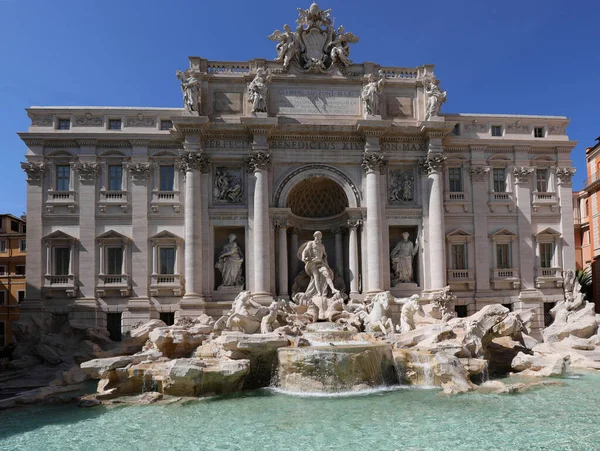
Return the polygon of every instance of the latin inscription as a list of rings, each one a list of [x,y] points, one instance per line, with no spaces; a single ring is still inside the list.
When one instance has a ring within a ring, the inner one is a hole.
[[[278,113],[282,115],[298,115],[309,114],[332,115],[338,115],[342,116],[347,115],[354,116],[359,115],[360,97],[360,91],[349,91],[333,89],[276,89],[274,92],[274,106]]]
[[[284,150],[288,149],[299,150],[364,150],[364,142],[334,142],[312,141],[304,141],[272,140],[269,147],[273,149],[280,149]]]
[[[384,151],[426,151],[426,145],[419,143],[396,143],[389,142],[385,143],[382,143],[381,146]]]
[[[251,141],[239,140],[203,140],[203,148],[206,149],[249,149],[251,145]]]

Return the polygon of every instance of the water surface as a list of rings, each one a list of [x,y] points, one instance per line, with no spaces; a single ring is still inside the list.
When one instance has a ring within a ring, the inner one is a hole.
[[[515,395],[480,395],[472,394],[450,397],[440,396],[439,391],[401,388],[367,392],[353,396],[328,397],[285,394],[267,389],[234,396],[205,399],[185,405],[164,405],[82,408],[71,406],[36,407],[0,412],[0,450],[203,450],[279,450],[353,450],[440,449],[549,450],[562,449],[579,450],[600,449],[600,375],[593,374],[564,380],[566,385],[544,387]]]

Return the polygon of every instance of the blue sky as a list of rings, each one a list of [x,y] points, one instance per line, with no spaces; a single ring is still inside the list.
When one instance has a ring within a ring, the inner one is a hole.
[[[187,68],[189,54],[215,60],[243,61],[254,58],[275,58],[274,44],[265,37],[285,23],[293,24],[297,16],[296,7],[308,8],[310,0],[261,1],[105,0],[0,0],[0,153],[4,170],[0,182],[0,211],[19,215],[26,210],[25,176],[18,165],[27,150],[15,132],[25,131],[30,123],[23,108],[34,105],[60,105],[181,107],[181,96],[174,70]],[[394,1],[321,0],[320,7],[332,9],[336,22],[360,37],[360,42],[352,46],[351,58],[356,62],[372,61],[383,65],[412,66],[435,63],[435,71],[449,97],[442,112],[563,115],[572,119],[567,131],[571,139],[580,142],[571,155],[578,172],[573,185],[578,189],[585,176],[585,147],[592,145],[600,134],[600,115],[595,111],[600,102],[600,36],[597,29],[600,7],[597,1],[505,0],[501,2],[431,0],[426,2]]]

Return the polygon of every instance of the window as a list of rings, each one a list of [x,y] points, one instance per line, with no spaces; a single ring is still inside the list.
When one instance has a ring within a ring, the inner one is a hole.
[[[540,261],[540,268],[551,268],[552,264],[554,251],[554,247],[553,243],[539,243]]]
[[[159,312],[160,320],[161,320],[168,326],[169,326],[173,325],[175,321],[174,317],[175,313],[173,312]]]
[[[174,183],[174,165],[160,165],[160,191],[173,191]]]
[[[70,165],[56,165],[56,191],[70,191]]]
[[[506,172],[504,168],[493,168],[493,186],[494,192],[506,192]]]
[[[66,247],[55,247],[54,250],[54,275],[69,275],[70,257],[70,248]]]
[[[455,125],[452,131],[452,135],[456,136],[460,136],[460,124],[455,124]]]
[[[121,121],[121,119],[109,119],[108,124],[108,129],[111,130],[121,130],[122,126]]]
[[[506,269],[511,268],[510,253],[510,244],[506,243],[497,243],[496,246],[496,269]]]
[[[26,273],[26,269],[25,265],[16,265],[15,268],[15,274],[18,275],[25,275]]]
[[[6,240],[0,240],[0,251],[1,253],[5,253],[7,250]]]
[[[585,245],[589,245],[590,243],[590,232],[589,230],[585,230],[583,233],[582,240],[582,244]]]
[[[19,230],[19,225],[17,221],[11,221],[11,231],[16,232],[20,231]]]
[[[21,241],[20,239],[20,250],[21,252],[25,252],[26,250],[26,240],[22,239]]]
[[[548,190],[548,169],[537,169],[536,174],[536,188],[538,192],[547,192]]]
[[[0,275],[5,275],[7,274],[6,267],[5,265],[0,265]]]
[[[122,165],[109,165],[108,168],[108,191],[121,191],[122,187],[122,169],[123,171]]]
[[[123,272],[123,247],[108,247],[106,255],[107,261],[107,274],[112,275],[121,275]]]
[[[6,345],[6,333],[5,322],[0,322],[0,346],[2,346],[2,347]]]
[[[161,120],[160,125],[160,130],[170,130],[173,126],[173,124],[171,120]]]
[[[449,168],[449,192],[463,192],[462,177],[462,168]]]
[[[70,130],[70,119],[64,119],[66,118],[61,119],[59,118],[57,122],[57,129],[60,130]]]
[[[535,127],[534,130],[534,137],[537,138],[544,138],[544,127]]]
[[[175,264],[175,247],[159,247],[160,252],[159,271],[160,274],[174,274]]]
[[[6,301],[6,291],[2,290],[1,292],[0,290],[0,305],[5,305]]]
[[[453,244],[452,247],[452,269],[467,269],[467,259],[466,244]]]
[[[18,296],[18,303],[21,304],[25,299],[25,292],[24,290],[20,290],[17,292]]]
[[[502,132],[502,126],[498,125],[492,125],[491,128],[491,132],[492,136],[496,137],[500,137],[503,135]]]
[[[22,233],[26,233],[26,224],[22,224]]]

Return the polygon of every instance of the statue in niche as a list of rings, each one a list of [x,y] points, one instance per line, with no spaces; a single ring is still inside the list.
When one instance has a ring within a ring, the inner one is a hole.
[[[424,87],[426,93],[428,97],[426,115],[425,120],[429,120],[439,116],[440,111],[442,104],[446,101],[447,93],[446,91],[442,91],[439,87],[439,81],[430,77],[425,80]]]
[[[286,23],[283,32],[277,30],[270,35],[267,39],[274,41],[279,41],[276,47],[276,49],[278,56],[273,61],[282,62],[284,70],[287,70],[292,59],[297,53],[299,49],[300,43],[296,35]]]
[[[271,78],[271,73],[263,68],[257,68],[257,74],[248,87],[248,94],[249,98],[248,101],[252,103],[252,113],[267,113],[267,102],[268,88],[267,83],[269,83]]]
[[[339,291],[334,287],[333,280],[333,272],[327,262],[327,257],[325,247],[322,243],[322,234],[319,230],[313,234],[314,240],[307,243],[302,251],[302,260],[305,264],[305,270],[311,279],[305,295],[309,299],[313,296],[327,297],[327,288],[329,287],[333,295]]]
[[[400,171],[395,171],[391,173],[389,200],[392,202],[408,202],[413,201],[414,195],[414,177],[408,173]]]
[[[377,80],[372,72],[369,76],[368,83],[363,88],[361,95],[361,99],[363,103],[365,111],[365,117],[374,116],[378,115],[379,111],[379,97],[386,79],[381,71],[379,73],[379,80]]]
[[[219,288],[224,287],[236,287],[240,288],[243,286],[244,280],[242,276],[242,264],[244,260],[242,252],[236,241],[236,234],[230,234],[228,238],[229,242],[224,246],[214,267],[221,272],[222,278],[222,282]]]
[[[180,81],[183,95],[184,105],[187,111],[200,113],[201,105],[200,84],[200,80],[193,76],[189,76],[189,72],[182,72],[178,70],[176,73],[177,77]]]
[[[392,251],[390,256],[393,272],[392,281],[392,285],[414,282],[413,269],[413,260],[418,251],[419,246],[418,237],[414,244],[409,239],[409,233],[405,231],[402,235],[402,240],[398,242]]]
[[[215,175],[213,186],[213,200],[231,203],[240,203],[242,199],[243,190],[242,186],[241,175],[234,171],[230,172],[223,168],[217,168]]]

